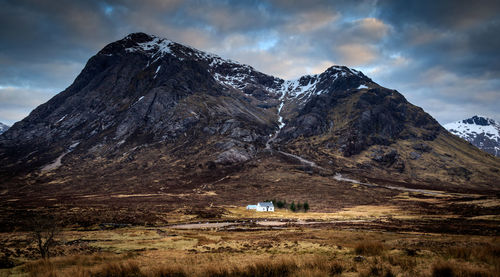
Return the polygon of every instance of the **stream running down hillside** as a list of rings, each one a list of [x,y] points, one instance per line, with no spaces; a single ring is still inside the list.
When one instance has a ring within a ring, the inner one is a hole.
[[[279,122],[278,130],[267,140],[265,149],[272,149],[271,146],[271,145],[277,137],[284,126],[286,124],[283,122],[283,118],[281,115],[281,111],[284,105],[284,97],[285,93],[284,92],[280,98],[280,105],[278,109],[277,116],[278,114],[278,124]]]

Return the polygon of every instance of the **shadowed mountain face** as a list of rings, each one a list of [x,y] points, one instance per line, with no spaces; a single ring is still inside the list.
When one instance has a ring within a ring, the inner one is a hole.
[[[304,179],[319,177],[329,179],[337,172],[347,172],[358,178],[397,181],[402,185],[431,186],[444,189],[498,189],[500,161],[492,156],[486,155],[451,135],[423,110],[411,104],[399,92],[379,86],[361,72],[342,66],[332,66],[321,74],[304,76],[296,80],[287,81],[261,73],[251,67],[160,38],[141,33],[136,33],[108,45],[90,60],[72,85],[32,112],[28,117],[12,126],[0,139],[0,174],[10,188],[18,188],[27,183],[32,190],[46,183],[70,192],[98,191],[109,192],[164,192],[199,191],[207,188],[207,183],[223,181],[225,192],[232,186],[244,191],[247,181],[264,184],[277,179],[268,172],[280,172],[287,175],[287,185],[301,185]],[[251,176],[236,182],[235,176]]]
[[[463,120],[446,124],[444,126],[447,130],[482,150],[498,157],[500,157],[500,124],[492,119],[480,116],[473,116],[473,117]]]
[[[4,124],[0,122],[0,134],[1,134],[8,130],[9,128],[9,126]]]

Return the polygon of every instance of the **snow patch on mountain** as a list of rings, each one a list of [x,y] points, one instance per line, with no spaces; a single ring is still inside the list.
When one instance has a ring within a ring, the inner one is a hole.
[[[175,43],[169,40],[157,37],[153,37],[151,41],[141,43],[137,43],[137,45],[132,47],[127,48],[124,50],[130,53],[133,52],[141,52],[151,53],[151,57],[156,59],[150,63],[154,63],[157,60],[162,57],[166,54],[173,54],[171,46]]]
[[[68,115],[65,115],[59,119],[56,123],[58,123],[64,120],[67,116]]]
[[[156,79],[158,73],[161,68],[161,65],[159,65],[156,70],[155,73],[154,77],[152,78],[155,79]]]
[[[244,81],[246,80],[248,76],[244,74],[240,73],[237,73],[233,75],[223,75],[216,72],[215,74],[214,72],[214,77],[220,84],[238,89],[243,89],[248,83]]]
[[[282,89],[282,93],[288,93],[288,97],[300,97],[305,94],[310,94],[316,89],[316,85],[319,79],[317,75],[306,75],[294,80],[288,80],[283,82]]]

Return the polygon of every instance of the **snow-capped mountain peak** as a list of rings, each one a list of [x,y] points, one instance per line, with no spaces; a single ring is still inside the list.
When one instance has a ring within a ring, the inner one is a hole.
[[[444,126],[448,131],[468,141],[472,144],[481,149],[496,156],[500,156],[500,123],[490,118],[476,115],[470,118],[446,124]]]
[[[281,97],[306,99],[312,96],[330,92],[332,87],[338,87],[338,89],[359,89],[368,88],[373,81],[357,70],[342,66],[334,65],[321,74],[309,75],[305,75],[293,80],[285,80],[261,73],[256,70],[251,66],[228,59],[223,58],[215,54],[209,53],[159,37],[142,33],[135,33],[130,35],[121,41],[126,53],[135,53],[146,55],[149,60],[145,68],[154,67],[154,77],[162,73],[160,65],[160,60],[168,57],[173,57],[182,61],[194,59],[199,62],[203,62],[208,66],[208,70],[217,82],[225,87],[234,89],[247,91],[252,90],[255,85],[267,92]],[[105,48],[101,53],[105,55],[112,55],[112,53]]]
[[[226,59],[214,54],[198,50],[192,47],[174,42],[165,38],[158,37],[153,35],[149,35],[141,33],[136,33],[128,35],[124,40],[132,44],[124,50],[129,53],[136,52],[143,53],[151,57],[150,65],[167,55],[171,55],[181,60],[185,59],[188,57],[197,59],[208,63],[210,68],[216,68],[222,65],[229,64],[244,67],[250,70],[254,70],[251,66],[242,64],[236,61],[230,59]]]
[[[289,98],[303,98],[330,92],[332,88],[340,87],[345,90],[350,89],[368,89],[370,85],[375,83],[359,71],[343,66],[334,65],[327,69],[324,73],[312,75],[305,75],[297,79],[284,81],[282,87],[282,92]]]

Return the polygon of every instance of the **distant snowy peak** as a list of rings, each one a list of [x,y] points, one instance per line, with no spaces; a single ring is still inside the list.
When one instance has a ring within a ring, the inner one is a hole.
[[[483,116],[473,116],[473,117],[466,119],[446,124],[444,126],[448,131],[468,141],[477,147],[496,156],[500,156],[500,124],[494,120]]]
[[[491,139],[500,140],[500,124],[489,118],[478,116],[473,116],[472,118],[450,123],[444,125],[444,127],[454,134],[464,138],[470,137],[476,135],[483,134]]]
[[[6,131],[10,128],[9,126],[4,124],[0,122],[0,134],[4,133]]]

